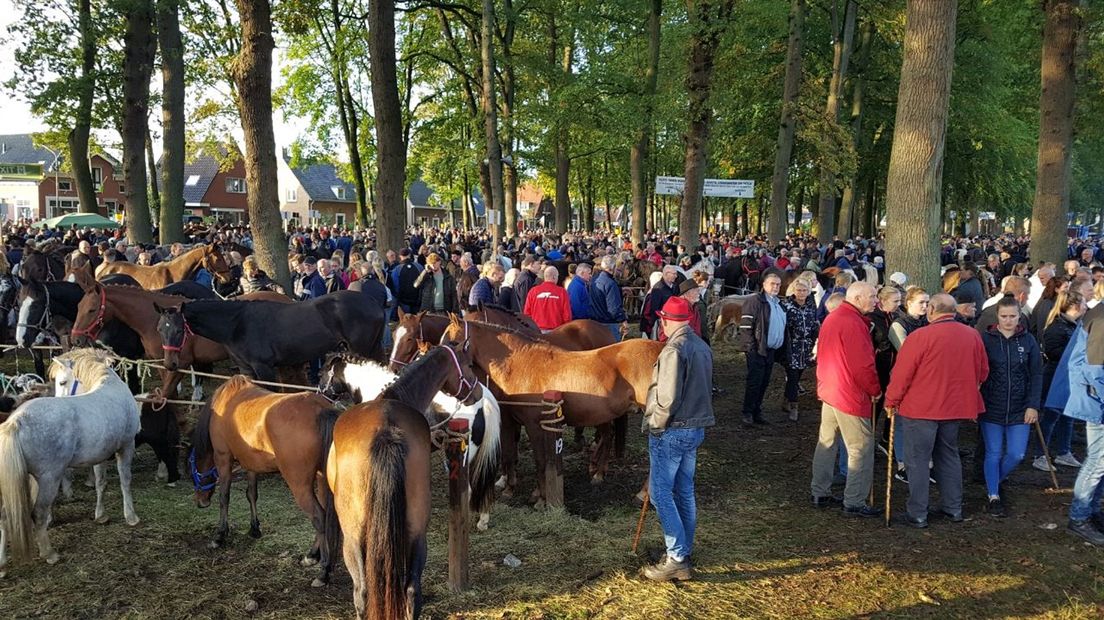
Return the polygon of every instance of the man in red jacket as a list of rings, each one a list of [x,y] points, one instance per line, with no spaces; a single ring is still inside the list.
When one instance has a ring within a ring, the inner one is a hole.
[[[870,333],[870,320],[866,317],[876,306],[876,290],[872,284],[857,281],[847,288],[845,302],[829,315],[820,329],[817,357],[817,384],[818,396],[822,402],[822,418],[813,462],[812,501],[815,507],[826,507],[841,502],[830,494],[837,453],[837,434],[842,435],[848,455],[848,474],[843,500],[843,515],[851,517],[876,517],[879,511],[865,503],[873,481],[874,448],[875,444],[871,422],[872,403],[881,393],[875,362],[875,354]]]
[[[571,308],[568,294],[564,288],[556,284],[559,275],[556,267],[548,265],[543,272],[544,278],[543,282],[531,288],[527,295],[524,307],[524,314],[530,316],[541,330],[546,333],[572,320]]]
[[[954,320],[956,308],[954,299],[945,293],[931,296],[929,311],[929,325],[911,333],[900,350],[887,391],[885,406],[890,415],[898,415],[899,431],[903,432],[903,459],[909,472],[925,472],[932,461],[942,501],[941,513],[956,523],[962,520],[962,473],[958,447],[959,424],[963,420],[975,420],[985,407],[978,388],[989,373],[987,354],[977,331]],[[908,524],[924,529],[928,524],[929,477],[922,475],[909,475]]]

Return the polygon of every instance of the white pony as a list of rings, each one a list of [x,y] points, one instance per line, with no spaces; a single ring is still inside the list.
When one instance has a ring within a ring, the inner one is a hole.
[[[466,455],[470,473],[471,505],[480,515],[476,528],[484,532],[489,526],[490,508],[494,500],[493,488],[497,477],[500,458],[501,411],[497,400],[486,386],[480,383],[482,398],[469,405],[460,405],[457,398],[441,392],[437,393],[432,402],[431,411],[423,412],[432,426],[449,417],[468,420],[471,433]],[[337,386],[344,385],[355,402],[367,402],[376,399],[398,376],[388,368],[372,361],[339,356],[332,359],[322,373],[322,385],[340,390]]]
[[[29,554],[33,537],[37,539],[40,556],[52,565],[60,558],[50,545],[47,532],[53,505],[67,467],[94,466],[97,501],[94,517],[97,523],[106,523],[102,498],[106,485],[105,462],[114,455],[120,476],[125,522],[131,526],[139,524],[130,491],[134,439],[140,425],[139,409],[127,386],[112,369],[106,352],[92,349],[79,349],[54,358],[49,372],[58,392],[75,396],[37,398],[22,404],[0,428],[0,501],[3,519],[0,523],[0,576],[7,562],[7,539],[10,535],[14,555],[20,558]],[[37,497],[32,502],[31,477],[37,484]],[[79,393],[82,385],[88,388],[86,393]]]

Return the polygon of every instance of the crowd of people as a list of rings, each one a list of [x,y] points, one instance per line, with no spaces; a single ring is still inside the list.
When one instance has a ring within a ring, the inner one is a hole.
[[[486,232],[412,227],[403,248],[378,248],[371,230],[293,228],[288,231],[288,262],[294,277],[289,291],[271,279],[248,254],[253,245],[248,226],[227,226],[187,229],[190,242],[219,244],[234,275],[232,284],[211,283],[223,296],[270,289],[304,300],[351,288],[393,312],[454,312],[491,305],[527,315],[546,333],[574,319],[588,318],[607,326],[617,341],[630,333],[622,288],[633,275],[648,274],[639,324],[640,336],[668,342],[656,370],[656,391],[646,407],[652,462],[652,498],[667,536],[668,557],[648,570],[652,579],[686,578],[697,510],[693,504],[694,451],[713,420],[711,366],[707,344],[727,335],[712,333],[709,305],[718,297],[740,295],[741,310],[733,341],[746,360],[741,419],[748,426],[768,424],[776,409],[796,423],[804,371],[816,367],[816,394],[821,403],[819,436],[812,463],[811,496],[815,507],[838,506],[847,517],[872,517],[882,513],[871,501],[875,452],[893,453],[895,475],[909,486],[906,523],[924,529],[931,515],[957,522],[964,518],[960,435],[977,434],[971,463],[988,499],[983,510],[998,519],[1008,513],[1007,477],[1026,459],[1037,469],[1079,468],[1068,529],[1094,545],[1104,545],[1104,519],[1100,508],[1104,474],[1104,414],[1095,386],[1104,376],[1103,330],[1092,331],[1104,315],[1104,243],[1071,238],[1067,260],[1061,265],[1029,260],[1029,237],[947,238],[942,253],[941,286],[931,291],[913,285],[906,271],[887,272],[882,238],[820,241],[794,234],[774,243],[762,237],[707,233],[687,246],[674,233],[650,235],[639,245],[613,232],[555,234],[534,229],[495,245]],[[51,243],[72,244],[92,262],[122,260],[148,264],[174,259],[184,248],[129,244],[123,231],[76,230],[52,231],[9,225],[5,229],[6,276],[27,247]],[[783,398],[776,404],[766,400],[775,363],[785,372]],[[928,505],[931,484],[939,488],[939,506]],[[1086,445],[1074,443],[1083,422]],[[1044,441],[1031,441],[1037,423]],[[842,497],[832,490],[842,482]]]

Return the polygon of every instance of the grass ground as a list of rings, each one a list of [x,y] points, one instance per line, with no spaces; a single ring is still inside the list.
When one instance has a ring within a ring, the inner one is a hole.
[[[717,352],[715,382],[726,391],[714,401],[718,424],[708,432],[698,460],[699,523],[695,581],[675,585],[650,583],[637,576],[639,566],[662,549],[662,533],[650,511],[640,555],[629,552],[638,511],[629,502],[644,476],[647,458],[643,437],[631,432],[627,457],[614,466],[603,487],[591,487],[581,453],[570,449],[565,462],[567,511],[534,511],[523,499],[532,487],[532,464],[523,456],[523,485],[517,497],[495,507],[489,532],[471,532],[471,590],[457,594],[447,589],[445,481],[438,453],[429,560],[423,583],[427,618],[581,619],[586,618],[1104,618],[1104,551],[1085,545],[1063,531],[1070,494],[1047,494],[1048,476],[1024,466],[1012,477],[1010,518],[996,521],[981,514],[982,489],[968,484],[966,523],[935,523],[924,532],[865,520],[844,520],[835,511],[818,512],[807,505],[810,466],[818,421],[812,394],[802,400],[803,418],[795,425],[781,415],[781,373],[776,373],[766,402],[770,426],[747,429],[738,423],[744,375],[742,359],[723,346]],[[0,583],[0,618],[342,618],[352,616],[351,581],[341,569],[328,589],[309,588],[314,572],[296,562],[311,540],[311,529],[278,476],[266,477],[259,491],[263,538],[250,539],[244,483],[236,484],[231,507],[232,534],[227,548],[212,551],[205,546],[217,523],[217,507],[196,509],[188,483],[172,490],[154,480],[155,461],[143,447],[135,471],[135,501],[142,523],[133,529],[122,523],[120,499],[114,476],[108,490],[109,525],[92,524],[93,492],[78,484],[75,500],[57,505],[51,535],[63,561],[54,567],[40,561],[17,563]],[[906,490],[896,484],[894,506],[900,511]],[[502,564],[507,553],[523,561],[516,569]],[[1066,468],[1059,479],[1068,489],[1074,474]],[[9,375],[14,369],[9,356],[0,366]],[[885,480],[881,462],[875,479]]]

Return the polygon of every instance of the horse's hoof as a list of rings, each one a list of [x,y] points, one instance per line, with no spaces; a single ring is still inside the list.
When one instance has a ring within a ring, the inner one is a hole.
[[[505,487],[499,491],[499,496],[503,498],[513,498],[514,493],[513,489],[509,487]]]
[[[496,480],[495,485],[495,489],[497,492],[501,492],[505,489],[507,485],[507,481],[505,476],[501,476],[500,478]]]
[[[313,558],[308,555],[301,558],[300,565],[304,567],[316,566],[319,562],[318,558]]]
[[[489,525],[490,515],[486,513],[482,514],[477,522],[476,527],[478,531],[486,531],[489,529]]]
[[[60,559],[60,557],[57,552],[51,552],[45,559],[48,565],[54,565],[58,563]]]
[[[538,499],[534,504],[534,508],[540,510],[544,509],[546,506],[545,500],[543,499]]]
[[[177,482],[173,481],[175,482],[170,482],[166,484],[166,487],[169,488],[177,488]]]
[[[598,486],[604,483],[604,475],[595,475],[591,478],[590,482],[592,486]]]
[[[98,517],[94,517],[94,522],[100,525],[104,525],[110,522],[110,517],[107,515],[103,515]]]
[[[0,570],[0,579],[2,579],[6,578],[6,571]]]
[[[217,540],[213,540],[208,543],[208,548],[211,549],[217,549],[221,547],[223,543],[222,542],[222,541]]]
[[[311,585],[312,588],[321,588],[327,586],[327,582],[320,578],[317,577],[312,580]]]
[[[168,479],[168,473],[167,466],[163,463],[159,463],[158,468],[156,474],[156,481],[163,481]]]
[[[259,528],[253,527],[255,528],[251,528],[249,534],[251,538],[257,539],[261,537],[262,533]]]
[[[125,519],[127,524],[127,525],[132,527],[137,526],[140,522],[140,518],[134,515]]]

